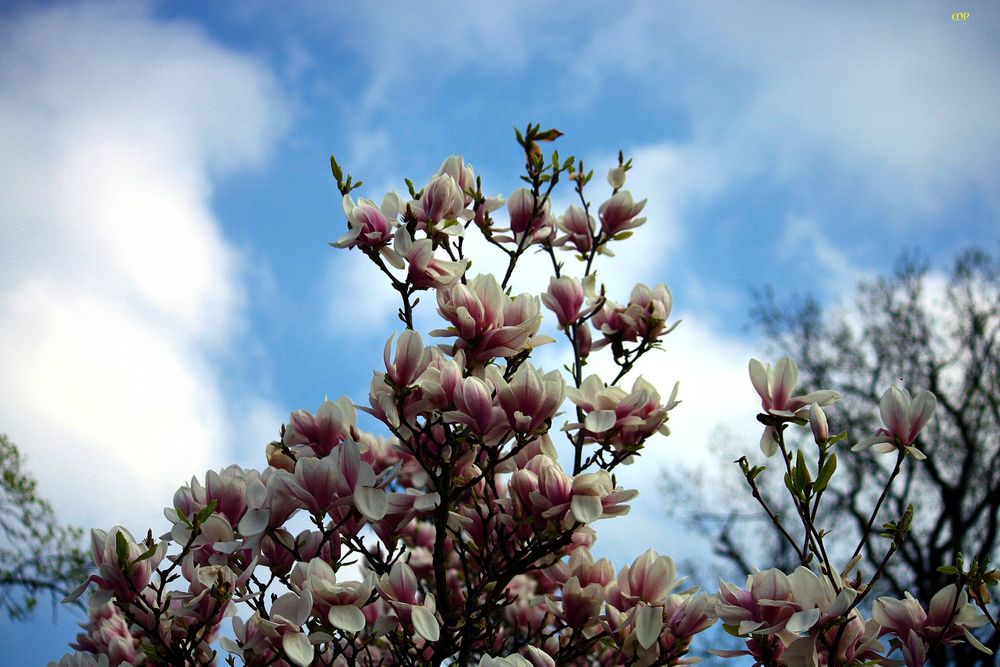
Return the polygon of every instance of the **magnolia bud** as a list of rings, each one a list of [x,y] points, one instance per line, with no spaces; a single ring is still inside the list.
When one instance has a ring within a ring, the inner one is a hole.
[[[576,350],[581,358],[588,357],[592,349],[592,334],[589,324],[583,323],[575,327],[575,336]]]
[[[810,405],[809,416],[809,420],[813,435],[817,444],[824,444],[829,438],[829,428],[827,419],[825,413],[817,402]]]
[[[609,170],[607,178],[609,184],[616,189],[620,189],[625,184],[626,178],[626,172],[622,165]]]

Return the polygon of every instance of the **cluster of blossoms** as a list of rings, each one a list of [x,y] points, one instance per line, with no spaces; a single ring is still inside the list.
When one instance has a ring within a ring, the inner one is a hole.
[[[722,581],[716,611],[719,618],[733,634],[749,637],[745,650],[712,651],[719,656],[751,655],[759,664],[818,665],[886,664],[884,639],[888,639],[891,647],[900,649],[906,666],[919,667],[925,664],[927,647],[940,643],[955,643],[963,637],[985,652],[990,653],[969,631],[986,623],[986,618],[969,602],[964,592],[956,598],[956,585],[948,585],[932,598],[929,615],[910,594],[903,601],[883,596],[874,603],[871,618],[866,620],[856,605],[860,592],[838,577],[819,576],[806,567],[799,567],[790,575],[774,569],[754,573],[748,576],[745,589]]]
[[[365,405],[325,400],[315,412],[296,410],[265,450],[267,465],[261,472],[232,465],[181,486],[164,514],[172,526],[167,534],[138,541],[122,527],[92,533],[96,573],[69,597],[90,589],[90,620],[61,665],[210,665],[225,661],[253,666],[362,665],[676,665],[692,663],[691,640],[720,618],[733,633],[747,638],[746,653],[765,665],[844,665],[886,661],[885,634],[910,665],[921,664],[930,642],[956,642],[980,621],[963,597],[932,601],[929,615],[914,601],[878,600],[874,620],[864,620],[856,604],[865,595],[839,578],[801,567],[790,576],[775,570],[751,574],[745,590],[724,583],[718,596],[682,589],[672,559],[649,550],[618,571],[607,559],[594,560],[595,522],[624,515],[637,491],[619,487],[614,469],[635,459],[655,434],[667,434],[668,413],[678,404],[676,384],[667,401],[641,376],[626,389],[618,384],[671,330],[672,295],[667,287],[636,285],[624,307],[597,293],[594,260],[646,221],[624,184],[629,164],[622,159],[607,177],[613,191],[593,219],[582,189],[592,176],[555,156],[547,165],[537,144],[559,136],[534,126],[518,136],[527,160],[527,187],[507,199],[508,227],[492,220],[505,200],[483,195],[480,180],[461,157],[453,157],[408,201],[391,192],[380,203],[351,197],[357,185],[332,161],[349,231],[333,245],[363,251],[398,290],[405,330],[388,340]],[[786,452],[784,432],[789,423],[812,423],[823,461],[832,443],[822,408],[837,398],[831,391],[792,396],[798,372],[788,359],[772,370],[752,361],[751,378],[764,403],[765,453]],[[933,409],[933,400],[893,390],[883,407],[887,428],[870,444],[915,454],[914,441]],[[554,274],[544,295],[510,294],[509,278],[528,247],[550,255]],[[467,275],[464,236],[474,228],[509,261],[504,277]],[[545,305],[573,354],[568,375],[531,364],[535,347],[555,340],[541,333]],[[417,291],[434,290],[443,327],[429,333],[441,343],[430,345],[412,326]],[[552,187],[568,173],[582,202],[557,218],[550,213]],[[582,372],[589,356],[607,346],[620,371],[611,382]],[[560,423],[574,458],[564,469],[552,438]],[[582,276],[565,274],[555,251],[576,253],[583,267]],[[388,435],[368,433],[358,427],[358,409],[372,415]],[[808,504],[817,487],[801,482],[801,502]],[[560,421],[566,402],[576,414]]]

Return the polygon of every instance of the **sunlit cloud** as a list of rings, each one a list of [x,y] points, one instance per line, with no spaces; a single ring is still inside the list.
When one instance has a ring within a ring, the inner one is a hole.
[[[220,368],[213,362],[241,333],[247,296],[242,288],[244,257],[223,237],[211,206],[214,182],[223,174],[262,163],[288,123],[288,110],[277,82],[263,63],[216,46],[193,24],[154,20],[145,4],[62,5],[13,15],[0,28],[0,126],[0,169],[5,223],[0,230],[0,316],[5,322],[0,339],[0,427],[23,447],[43,492],[66,520],[82,523],[136,522],[136,530],[159,523],[158,515],[177,485],[192,474],[225,464],[242,438],[266,438],[245,414],[270,415],[274,412],[260,395],[222,397]]]

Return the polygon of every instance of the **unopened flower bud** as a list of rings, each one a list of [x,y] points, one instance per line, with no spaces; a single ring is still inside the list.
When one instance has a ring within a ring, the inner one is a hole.
[[[581,358],[588,357],[591,351],[593,343],[591,330],[589,325],[583,323],[575,328],[576,335],[575,340],[576,350]]]
[[[824,444],[829,438],[829,428],[827,419],[825,413],[818,403],[814,403],[810,405],[809,420],[814,438],[817,444]]]
[[[609,170],[607,178],[609,184],[616,189],[620,189],[625,184],[626,178],[626,172],[623,166],[619,166]]]

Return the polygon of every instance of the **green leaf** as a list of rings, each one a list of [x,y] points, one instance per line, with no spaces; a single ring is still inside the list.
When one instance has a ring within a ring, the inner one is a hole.
[[[796,486],[804,492],[808,487],[812,479],[805,457],[801,449],[797,451],[796,460],[796,464],[794,469],[796,480]]]
[[[613,236],[613,240],[620,241],[625,240],[629,238],[634,234],[630,231],[626,231],[617,234]]]
[[[741,637],[738,631],[738,625],[728,624],[723,624],[723,629],[729,634],[735,637]]]
[[[847,440],[848,436],[848,432],[846,430],[828,438],[827,443],[828,445],[832,445],[838,442]]]
[[[195,520],[195,525],[200,526],[213,514],[217,506],[217,500],[212,500],[208,505],[199,512]]]
[[[145,552],[135,559],[132,564],[134,564],[148,559],[152,557],[156,552],[159,546],[155,544],[148,548]]]
[[[937,567],[937,571],[942,574],[950,576],[956,576],[960,574],[960,571],[955,566],[949,565],[944,566]]]
[[[339,185],[343,179],[343,175],[342,170],[340,166],[335,159],[335,157],[331,154],[330,158],[331,168],[333,175]]]
[[[837,458],[835,452],[826,462],[819,474],[815,484],[814,489],[818,492],[824,491],[837,468]]]
[[[784,483],[786,487],[789,491],[794,496],[798,497],[799,491],[795,484],[792,477],[786,472],[784,476]]]
[[[127,541],[122,531],[117,529],[116,534],[116,554],[118,566],[122,568],[127,567],[127,562],[129,553],[129,549]]]

